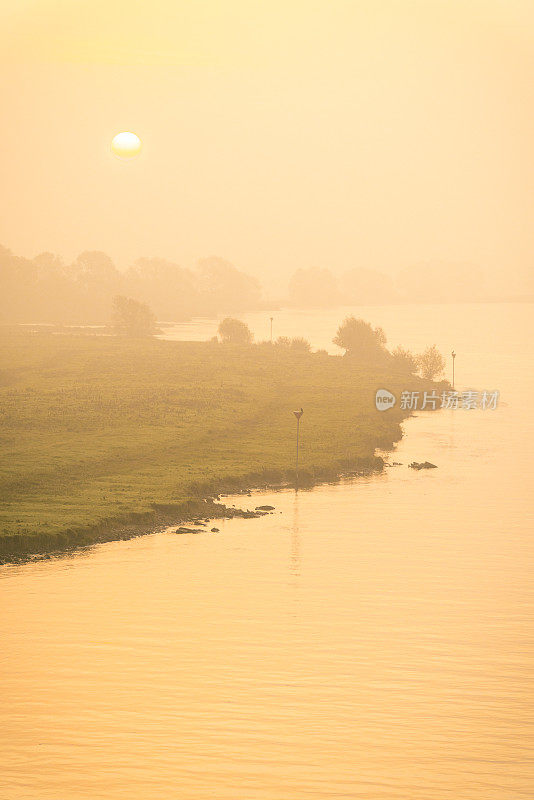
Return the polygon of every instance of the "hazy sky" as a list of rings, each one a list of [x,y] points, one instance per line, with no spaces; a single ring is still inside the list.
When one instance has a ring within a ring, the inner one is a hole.
[[[52,249],[70,258],[83,249],[104,249],[122,266],[138,255],[162,255],[189,265],[203,255],[218,254],[264,278],[268,272],[281,277],[296,267],[321,266],[340,271],[358,265],[393,271],[412,262],[430,259],[474,261],[494,276],[510,276],[512,283],[533,271],[534,257],[534,5],[531,0],[331,0],[297,2],[273,0],[189,0],[0,0],[0,90],[2,100],[0,242],[25,256]],[[123,163],[109,152],[110,139],[120,130],[133,130],[144,140],[144,151],[139,159]]]

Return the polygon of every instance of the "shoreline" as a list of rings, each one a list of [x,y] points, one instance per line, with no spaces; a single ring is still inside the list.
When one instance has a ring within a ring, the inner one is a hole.
[[[0,563],[20,562],[31,557],[109,541],[131,538],[197,516],[220,518],[230,512],[216,503],[222,495],[295,484],[295,419],[292,409],[306,406],[306,432],[302,438],[299,486],[303,488],[346,475],[383,470],[383,457],[403,436],[402,423],[413,413],[399,404],[383,413],[376,409],[376,387],[386,387],[398,398],[404,390],[439,390],[448,383],[427,381],[386,361],[378,368],[346,358],[263,347],[97,337],[12,335],[3,340],[2,426],[3,457],[0,472]]]
[[[317,467],[312,471],[304,469],[300,471],[298,487],[295,487],[294,475],[289,472],[266,470],[271,480],[260,481],[255,473],[222,481],[203,496],[193,497],[183,502],[163,504],[153,503],[153,510],[149,512],[135,512],[89,526],[72,529],[60,534],[40,534],[0,536],[0,567],[10,565],[20,565],[57,556],[73,554],[103,543],[128,540],[146,535],[153,535],[167,528],[201,520],[206,521],[235,518],[257,518],[269,512],[240,509],[220,503],[221,497],[235,495],[252,496],[253,493],[266,490],[279,491],[285,488],[310,489],[317,485],[336,482],[345,477],[356,478],[383,472],[387,464],[381,456],[376,455],[347,461],[340,461],[329,466]],[[400,438],[390,444],[392,450]],[[17,546],[9,550],[9,543]]]

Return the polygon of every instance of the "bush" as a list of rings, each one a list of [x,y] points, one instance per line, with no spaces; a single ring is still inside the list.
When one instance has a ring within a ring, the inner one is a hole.
[[[251,344],[253,339],[253,335],[248,326],[248,325],[240,320],[229,317],[227,317],[219,323],[218,333],[223,343],[238,344]]]
[[[311,345],[309,341],[302,337],[295,337],[291,338],[283,336],[274,341],[276,346],[286,348],[298,353],[309,353],[311,350]]]
[[[339,328],[332,342],[345,350],[347,355],[357,358],[365,362],[379,362],[384,360],[388,354],[385,347],[386,337],[381,327],[374,328],[362,319],[356,319],[353,315],[345,319]]]
[[[113,303],[113,326],[118,333],[130,336],[148,336],[156,333],[155,316],[147,304],[119,295],[114,298]]]
[[[311,349],[311,345],[309,341],[302,337],[293,337],[290,342],[290,347],[292,351],[303,353],[309,353]]]
[[[445,360],[434,344],[417,357],[417,363],[421,376],[427,380],[433,380],[444,372],[445,366]]]
[[[393,366],[401,370],[412,374],[417,371],[418,365],[416,357],[407,349],[401,346],[397,346],[392,352]]]

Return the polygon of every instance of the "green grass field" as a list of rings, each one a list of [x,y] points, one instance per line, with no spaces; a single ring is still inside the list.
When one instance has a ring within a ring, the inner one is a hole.
[[[388,447],[401,436],[399,423],[406,414],[396,408],[381,414],[374,408],[374,391],[383,385],[395,392],[424,384],[416,378],[359,369],[343,358],[317,354],[298,354],[279,348],[249,346],[240,348],[209,343],[192,343],[36,333],[5,329],[1,332],[0,395],[1,470],[0,554],[27,553],[96,540],[103,530],[110,532],[134,520],[157,521],[157,505],[181,505],[188,500],[236,487],[294,478],[295,418],[290,411],[303,405],[305,413],[301,423],[301,464],[303,479],[309,482],[366,463],[372,465],[375,447]]]

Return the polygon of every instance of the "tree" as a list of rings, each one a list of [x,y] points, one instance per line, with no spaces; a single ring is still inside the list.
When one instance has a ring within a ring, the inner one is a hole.
[[[134,337],[147,336],[154,334],[156,330],[155,321],[155,316],[147,304],[120,295],[113,298],[113,321],[115,329],[119,333]]]
[[[39,297],[36,291],[36,282],[37,270],[35,264],[30,260],[16,256],[8,249],[0,244],[0,293],[1,311],[0,318],[2,323],[16,321],[40,321],[36,308]]]
[[[253,336],[247,324],[240,320],[228,317],[221,321],[218,328],[218,333],[223,343],[238,344],[246,345],[252,342]]]
[[[72,283],[73,293],[72,310],[79,319],[85,319],[90,322],[95,321],[103,321],[108,318],[110,302],[113,297],[120,294],[124,291],[122,280],[123,276],[119,273],[110,257],[102,251],[84,251],[76,259],[72,265],[67,269],[67,273]]]
[[[138,258],[126,272],[124,278],[125,291],[130,296],[146,301],[154,310],[160,320],[188,320],[192,315],[202,313],[203,308],[197,284],[198,280],[196,275],[190,270],[181,267],[177,264],[162,258]]]
[[[101,290],[118,285],[121,277],[112,260],[107,254],[101,251],[83,251],[76,259],[72,267],[72,271],[78,281],[85,286],[93,286],[97,287]]]
[[[204,313],[238,313],[255,309],[261,306],[261,287],[257,279],[239,270],[231,263],[219,257],[212,256],[198,261],[199,285],[203,301]]]
[[[42,272],[51,271],[61,273],[65,273],[65,266],[62,259],[59,255],[46,251],[40,253],[33,258],[33,262]]]
[[[345,350],[347,355],[363,361],[383,361],[388,355],[385,345],[387,340],[385,334],[381,327],[374,328],[366,321],[350,316],[345,319],[339,328],[332,342]]]
[[[418,367],[417,358],[407,349],[401,346],[397,346],[392,352],[393,366],[398,368],[400,370],[410,373],[415,373]]]
[[[445,360],[434,344],[417,357],[417,365],[423,378],[427,380],[433,380],[437,377],[442,374],[445,368]]]

